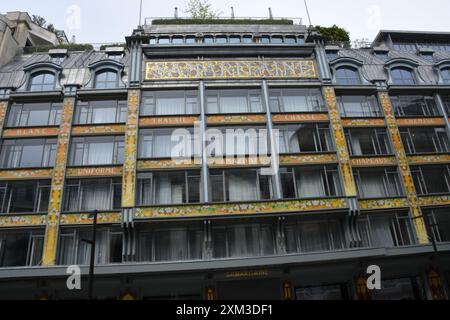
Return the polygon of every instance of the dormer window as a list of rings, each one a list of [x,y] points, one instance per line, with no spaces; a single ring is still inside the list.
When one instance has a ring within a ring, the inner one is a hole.
[[[272,43],[275,44],[282,44],[283,42],[283,37],[281,36],[273,36],[272,39]]]
[[[186,36],[185,41],[186,44],[194,44],[196,43],[196,39],[195,36]]]
[[[42,72],[44,73],[39,73],[32,76],[30,80],[29,89],[29,91],[51,91],[55,89],[55,87],[56,79],[55,74],[48,72]]]
[[[216,43],[223,44],[227,43],[227,37],[225,36],[217,36],[216,39]]]
[[[172,44],[176,44],[179,45],[184,43],[184,40],[182,36],[176,36],[172,37]]]
[[[261,36],[261,43],[265,44],[269,44],[270,42],[270,36],[266,35],[262,35],[264,36]]]
[[[170,38],[168,37],[159,37],[158,40],[158,44],[170,44]]]
[[[109,89],[118,87],[118,75],[116,71],[110,70],[106,70],[96,74],[95,79],[95,83],[94,85],[96,89]]]
[[[446,84],[450,84],[450,67],[446,68],[445,68],[441,70],[441,73],[442,79],[445,85]]]
[[[297,38],[294,36],[286,36],[285,39],[285,43],[290,44],[296,44],[297,42]]]
[[[239,36],[230,36],[229,40],[231,44],[239,44],[241,41],[241,37]]]
[[[60,55],[58,56],[52,56],[50,59],[50,61],[56,64],[60,65],[64,62],[65,58],[65,56]]]
[[[205,36],[204,39],[204,43],[207,44],[212,44],[214,43],[214,39],[213,36]]]
[[[251,35],[244,35],[243,38],[243,43],[252,43],[253,41],[253,39]]]
[[[391,69],[391,73],[392,83],[395,85],[413,85],[416,83],[414,75],[413,70],[403,67],[399,67]]]
[[[340,67],[336,69],[336,81],[338,85],[357,85],[361,84],[361,79],[358,71],[356,68],[348,66],[344,66],[346,67]]]

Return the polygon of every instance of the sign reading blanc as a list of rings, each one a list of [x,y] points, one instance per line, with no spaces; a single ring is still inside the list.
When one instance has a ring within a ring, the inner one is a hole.
[[[223,61],[219,60],[215,61],[199,61],[195,60],[189,61],[146,61],[145,81],[166,80],[185,80],[208,79],[236,79],[269,78],[302,78],[306,79],[317,78],[317,74],[314,61],[309,59],[293,59],[289,60],[245,60]]]

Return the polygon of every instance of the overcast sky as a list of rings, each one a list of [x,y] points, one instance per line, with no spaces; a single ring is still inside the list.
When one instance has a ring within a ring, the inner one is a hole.
[[[450,31],[450,0],[308,0],[312,23],[328,26],[335,24],[345,27],[351,33],[352,40],[364,38],[372,41],[379,29],[417,30],[426,31]],[[40,15],[44,17],[59,29],[64,29],[69,39],[75,34],[77,43],[92,43],[123,42],[125,37],[138,25],[139,15],[139,0],[29,0],[1,0],[0,7],[0,13],[18,10]],[[268,16],[268,7],[272,8],[275,17],[302,17],[307,24],[307,15],[304,7],[303,0],[209,0],[215,9],[222,12],[222,16],[230,16],[230,7],[234,6],[236,17],[263,17]],[[166,17],[173,16],[173,7],[180,7],[180,15],[184,15],[187,0],[143,0],[143,17]]]

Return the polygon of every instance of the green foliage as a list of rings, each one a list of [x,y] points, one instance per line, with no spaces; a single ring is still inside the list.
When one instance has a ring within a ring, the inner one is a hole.
[[[316,26],[315,29],[323,36],[325,41],[327,41],[334,42],[332,41],[341,42],[346,42],[350,41],[350,36],[348,31],[335,25],[331,27]]]
[[[205,24],[246,24],[255,25],[259,24],[268,25],[292,25],[294,21],[286,19],[259,19],[261,20],[253,19],[156,19],[151,21],[153,25],[170,25]]]
[[[114,44],[110,44],[102,45],[100,46],[100,50],[105,50],[106,48],[115,47],[121,47],[125,49],[127,49],[127,45],[124,43],[116,43]]]
[[[59,45],[45,45],[30,47],[25,47],[24,49],[24,53],[28,53],[26,54],[37,52],[47,52],[52,49],[66,49],[69,51],[78,51],[93,50],[93,46],[89,44],[61,44]]]
[[[196,19],[211,19],[218,18],[220,14],[220,13],[212,9],[212,7],[208,0],[189,0],[189,1],[185,10],[186,13],[190,14],[191,18]]]

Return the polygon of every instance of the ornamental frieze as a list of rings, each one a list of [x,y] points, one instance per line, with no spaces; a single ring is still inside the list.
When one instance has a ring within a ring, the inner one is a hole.
[[[342,125],[345,127],[382,127],[386,126],[386,123],[384,119],[377,118],[369,119],[361,119],[353,118],[351,119],[342,119]]]
[[[91,225],[93,222],[91,214],[85,213],[71,213],[69,214],[62,214],[61,217],[60,224],[65,225]],[[120,224],[122,217],[120,212],[103,212],[98,214],[97,221],[100,224]]]
[[[396,121],[398,126],[441,126],[445,125],[444,119],[439,117],[440,118],[436,117],[432,118],[397,118]]]
[[[441,206],[450,205],[450,195],[443,195],[439,196],[435,196],[419,197],[419,202],[420,206]]]
[[[18,180],[39,179],[50,179],[52,176],[52,169],[17,169],[15,170],[1,170],[0,173],[0,180]]]
[[[200,61],[196,60],[184,61],[147,61],[145,64],[145,81],[168,80],[187,80],[210,79],[240,79],[283,78],[310,79],[318,77],[314,60],[308,59],[292,59],[288,60],[239,60],[227,61],[223,60],[209,61]]]
[[[407,199],[405,198],[394,198],[392,199],[367,199],[359,200],[359,206],[361,210],[375,210],[380,209],[401,208],[405,208],[409,207],[409,203]]]
[[[241,167],[264,166],[269,166],[271,163],[271,158],[267,156],[252,156],[248,157],[242,156],[243,157],[237,156],[239,157],[217,157],[208,159],[208,165],[213,168]]]
[[[351,163],[352,167],[365,167],[384,166],[392,166],[397,164],[397,161],[395,157],[361,157],[359,158],[353,158],[351,159]]]
[[[123,167],[121,166],[117,166],[113,167],[95,167],[73,168],[68,168],[67,171],[67,177],[73,178],[76,177],[95,177],[116,176],[120,176],[122,175]]]
[[[59,127],[43,127],[41,128],[13,128],[5,129],[3,135],[4,138],[9,138],[34,137],[44,137],[57,136],[59,132]]]
[[[308,154],[306,155],[281,155],[280,157],[279,164],[283,166],[284,165],[304,165],[317,164],[321,164],[338,163],[337,154]]]
[[[199,121],[199,117],[195,116],[162,116],[160,117],[144,117],[139,119],[139,127],[155,127],[176,126],[194,126],[195,123]]]
[[[93,135],[116,134],[123,134],[125,131],[125,125],[117,124],[113,124],[109,125],[100,125],[78,126],[74,126],[72,129],[72,134],[73,136],[88,135]]]
[[[266,121],[266,116],[264,115],[260,115],[257,114],[253,115],[211,115],[207,117],[207,125],[228,124],[264,124]]]
[[[1,216],[0,219],[0,228],[22,227],[35,226],[43,226],[46,224],[46,220],[47,216],[45,215],[25,215],[15,216],[9,215],[7,216]]]
[[[169,169],[175,169],[173,168],[182,169],[191,169],[200,168],[201,164],[201,159],[194,160],[192,159],[178,159],[166,159],[144,160],[138,160],[138,170],[146,170]]]
[[[288,123],[309,122],[328,122],[329,118],[327,114],[323,113],[294,113],[292,114],[274,114],[272,117],[273,122],[276,123]]]
[[[439,155],[430,155],[412,156],[408,156],[408,160],[409,164],[413,165],[426,164],[441,164],[450,163],[450,154],[441,154]]]
[[[288,201],[266,202],[257,203],[223,204],[197,205],[192,205],[140,208],[136,208],[135,219],[168,218],[206,216],[222,216],[239,215],[260,214],[283,213],[304,212],[322,210],[327,210],[343,209],[347,208],[346,200],[342,198],[334,199],[300,200]]]

